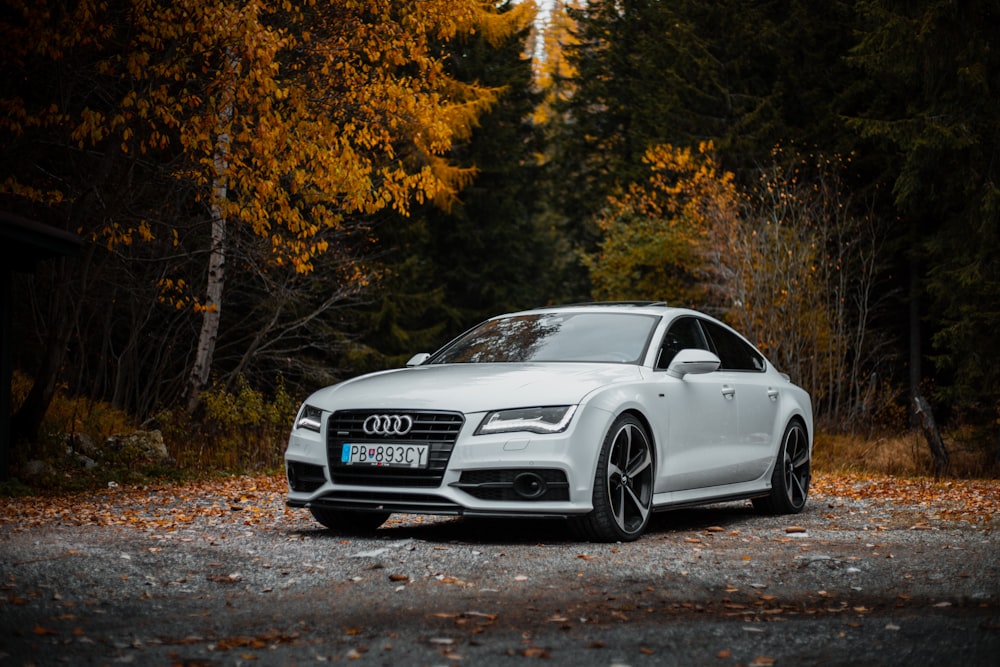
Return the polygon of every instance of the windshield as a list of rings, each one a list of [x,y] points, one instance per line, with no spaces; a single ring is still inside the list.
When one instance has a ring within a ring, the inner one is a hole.
[[[640,363],[649,340],[659,318],[651,315],[588,312],[584,313],[547,313],[505,317],[485,322],[453,342],[428,361],[432,364],[459,363],[550,362],[589,362]]]

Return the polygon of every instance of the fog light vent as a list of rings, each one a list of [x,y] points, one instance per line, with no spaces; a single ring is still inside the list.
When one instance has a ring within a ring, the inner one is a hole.
[[[317,465],[298,462],[288,462],[286,469],[289,487],[292,491],[299,492],[310,492],[316,490],[326,482],[323,467]]]
[[[495,501],[569,501],[569,485],[565,474],[562,470],[546,469],[487,469],[463,471],[460,480],[450,485],[482,500]]]

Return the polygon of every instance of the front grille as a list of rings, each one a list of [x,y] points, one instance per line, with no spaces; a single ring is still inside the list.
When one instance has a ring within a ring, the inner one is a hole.
[[[385,410],[369,411],[335,411],[329,418],[327,452],[332,482],[339,484],[394,487],[398,486],[439,487],[460,430],[465,422],[461,413],[445,412]],[[342,446],[346,443],[357,444],[402,443],[425,443],[430,445],[428,467],[420,469],[358,466],[346,466],[341,461]],[[413,419],[413,426],[407,434],[384,436],[365,434],[363,427],[364,421],[373,414],[386,415],[407,415]]]

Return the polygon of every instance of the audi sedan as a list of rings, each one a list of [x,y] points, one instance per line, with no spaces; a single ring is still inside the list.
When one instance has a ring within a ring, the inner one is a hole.
[[[373,531],[393,513],[568,519],[579,537],[596,541],[628,541],[640,538],[655,510],[745,499],[765,513],[798,513],[805,507],[809,490],[813,424],[809,395],[780,372],[745,338],[718,320],[698,312],[657,303],[576,304],[492,317],[431,354],[417,354],[403,368],[364,375],[318,391],[308,398],[298,411],[285,455],[291,507],[308,508],[317,521],[328,528],[346,532]]]

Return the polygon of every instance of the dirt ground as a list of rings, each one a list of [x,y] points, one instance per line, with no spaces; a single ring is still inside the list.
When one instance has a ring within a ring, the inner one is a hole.
[[[996,534],[1000,487],[996,482],[935,482],[818,475],[806,512],[792,517],[759,516],[745,502],[658,514],[643,539],[627,544],[578,543],[559,521],[497,521],[395,516],[373,536],[359,539],[322,530],[305,511],[284,508],[281,477],[247,477],[179,486],[120,488],[75,497],[0,499],[0,665],[304,665],[328,662],[371,665],[519,665],[534,661],[578,665],[995,665],[1000,651],[1000,539]]]

